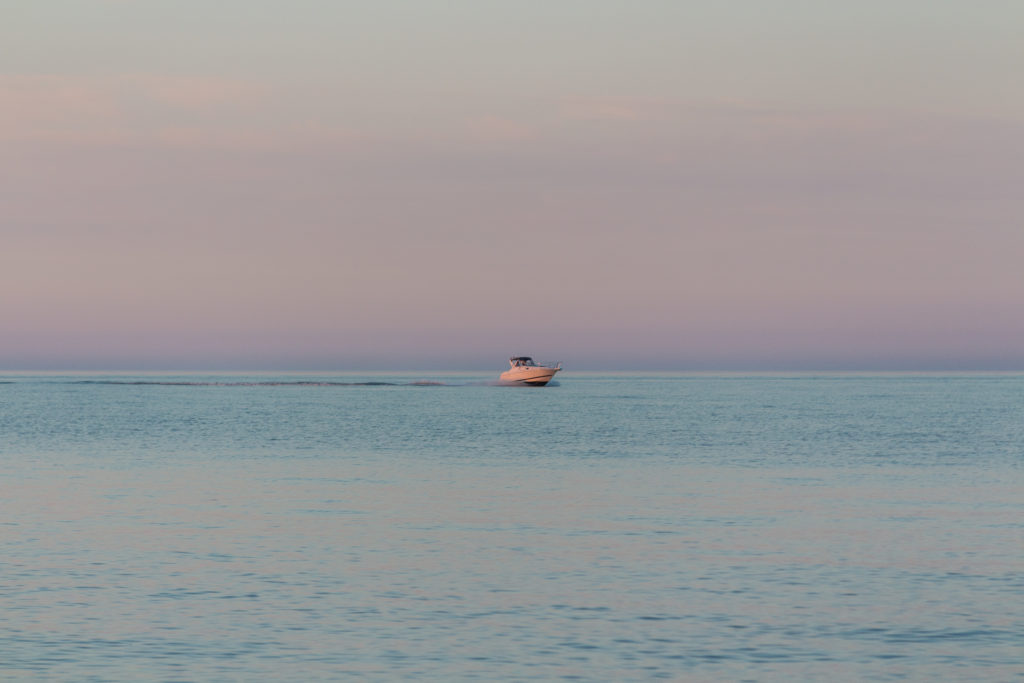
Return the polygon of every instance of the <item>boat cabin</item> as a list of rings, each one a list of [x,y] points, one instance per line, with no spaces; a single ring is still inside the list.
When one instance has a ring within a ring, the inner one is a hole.
[[[532,358],[524,356],[514,357],[510,358],[510,364],[514,367],[529,366],[531,367],[536,365]]]

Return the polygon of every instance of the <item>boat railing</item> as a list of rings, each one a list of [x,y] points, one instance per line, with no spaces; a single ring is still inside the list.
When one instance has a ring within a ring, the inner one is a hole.
[[[551,362],[547,361],[541,361],[530,359],[530,362],[514,362],[512,367],[537,367],[556,368],[561,369],[562,362],[560,361]],[[514,361],[518,359],[509,359]]]

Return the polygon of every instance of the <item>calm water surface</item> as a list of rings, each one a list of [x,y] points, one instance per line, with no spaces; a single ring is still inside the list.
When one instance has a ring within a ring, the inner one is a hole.
[[[0,678],[67,680],[599,679],[770,680],[821,678],[893,680],[1022,680],[1024,666],[1024,376],[604,376],[567,373],[559,385],[536,390],[489,386],[487,376],[12,375],[0,379]]]

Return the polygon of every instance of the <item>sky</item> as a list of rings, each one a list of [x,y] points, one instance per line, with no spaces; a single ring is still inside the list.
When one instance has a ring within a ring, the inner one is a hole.
[[[1024,40],[1024,3],[1016,1],[867,0],[851,3],[792,0],[719,2],[584,0],[347,2],[340,0],[0,0],[0,369],[501,370],[512,353],[562,360],[567,368],[698,370],[1024,370]]]

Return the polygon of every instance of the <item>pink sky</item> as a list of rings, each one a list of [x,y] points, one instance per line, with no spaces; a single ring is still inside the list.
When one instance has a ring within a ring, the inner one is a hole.
[[[60,9],[28,6],[0,28],[6,55],[0,70],[0,369],[153,368],[294,369],[486,369],[515,352],[560,359],[579,368],[748,369],[1024,369],[1024,95],[1017,85],[1024,52],[1013,27],[1024,25],[1024,6],[1009,3],[936,9],[929,1],[814,9],[797,1],[699,9],[668,3],[454,3],[438,12],[348,7],[326,2],[282,3],[68,2]]]

